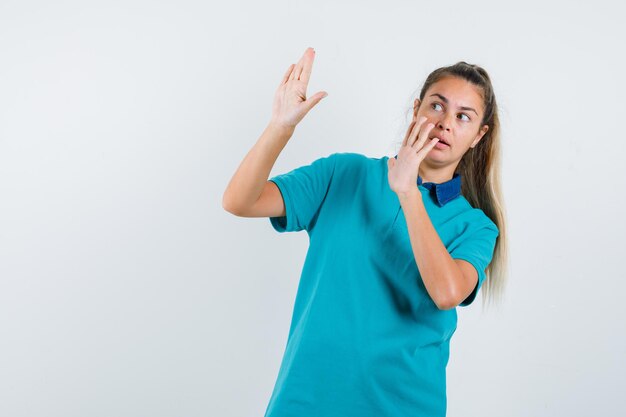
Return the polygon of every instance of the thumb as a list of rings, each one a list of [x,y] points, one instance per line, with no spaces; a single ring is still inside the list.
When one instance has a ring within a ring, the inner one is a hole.
[[[396,159],[394,158],[389,158],[387,162],[388,168],[391,169],[395,166]]]
[[[311,109],[325,97],[329,94],[323,91],[317,93],[310,97],[304,102],[305,106],[306,112],[310,111]]]

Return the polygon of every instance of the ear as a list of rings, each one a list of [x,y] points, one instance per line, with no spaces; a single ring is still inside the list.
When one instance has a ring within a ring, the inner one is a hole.
[[[413,111],[413,117],[415,120],[421,102],[417,97],[414,102]]]
[[[476,137],[470,146],[470,148],[474,148],[479,142],[486,132],[488,131],[489,127],[488,125],[484,125],[480,130]]]

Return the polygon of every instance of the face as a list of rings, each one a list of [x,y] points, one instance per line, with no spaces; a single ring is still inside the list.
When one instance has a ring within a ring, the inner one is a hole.
[[[476,146],[488,129],[488,125],[480,125],[483,115],[483,102],[478,88],[465,80],[457,77],[445,77],[432,85],[425,94],[422,104],[419,99],[415,99],[413,117],[415,121],[423,116],[428,117],[423,126],[431,122],[435,124],[428,134],[429,138],[436,137],[440,138],[439,142],[428,154],[424,160],[444,162],[459,161],[468,149]],[[442,139],[446,141],[450,146],[441,144]]]

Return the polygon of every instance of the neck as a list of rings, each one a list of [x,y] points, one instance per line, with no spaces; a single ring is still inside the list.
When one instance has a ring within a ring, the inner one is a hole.
[[[434,167],[429,166],[422,161],[420,165],[418,174],[421,178],[423,183],[429,182],[438,183],[442,183],[448,181],[452,179],[456,168],[456,166]]]

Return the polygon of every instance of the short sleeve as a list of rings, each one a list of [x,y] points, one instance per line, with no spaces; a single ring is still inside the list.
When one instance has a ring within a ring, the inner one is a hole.
[[[274,176],[268,179],[277,185],[282,195],[285,207],[285,216],[271,217],[269,219],[274,229],[279,232],[291,232],[305,230],[310,231],[314,224],[318,213],[324,201],[329,189],[335,168],[337,153],[318,159],[307,165],[296,168],[286,173]]]
[[[477,230],[469,234],[460,244],[450,251],[450,254],[453,259],[462,259],[471,263],[477,271],[478,275],[478,282],[472,293],[459,305],[462,306],[468,306],[473,302],[486,276],[485,271],[492,259],[497,237],[499,235],[499,231],[496,225],[490,221],[488,225]]]

